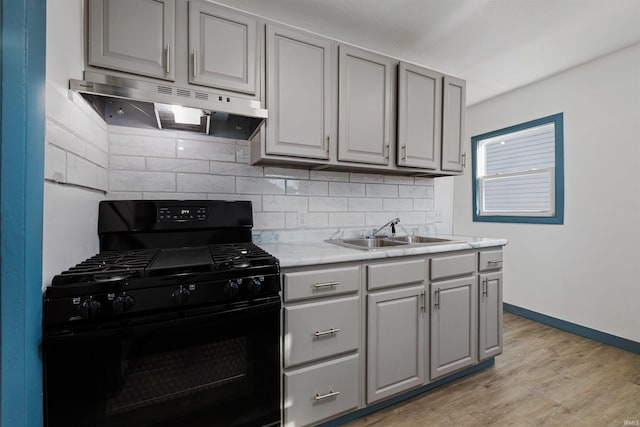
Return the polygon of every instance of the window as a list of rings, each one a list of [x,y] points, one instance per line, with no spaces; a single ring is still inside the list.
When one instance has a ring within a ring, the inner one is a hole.
[[[472,137],[473,203],[473,220],[477,222],[508,222],[562,224],[564,207],[563,164],[563,113],[554,115]]]

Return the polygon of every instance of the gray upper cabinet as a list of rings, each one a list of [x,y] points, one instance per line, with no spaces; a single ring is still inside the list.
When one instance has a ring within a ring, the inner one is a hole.
[[[442,74],[416,65],[400,62],[398,73],[398,165],[434,170],[440,169],[441,144],[442,92]]]
[[[477,308],[476,275],[472,277],[432,283],[430,296],[431,306],[431,333],[430,337],[431,375],[432,380],[442,376],[472,365],[476,362],[477,350],[476,322]]]
[[[267,24],[266,31],[266,41],[267,107],[269,111],[266,140],[266,153],[316,159],[329,159],[332,101],[331,78],[333,41],[307,33],[288,28]]]
[[[175,79],[174,53],[175,49],[175,0],[88,0],[89,9],[88,32],[89,41],[88,52],[88,63],[94,66],[107,68],[171,81]]]
[[[388,166],[391,146],[391,100],[394,93],[396,61],[391,58],[346,45],[339,45],[339,109],[338,160]]]
[[[214,87],[253,95],[256,91],[256,68],[258,53],[256,48],[257,42],[257,23],[256,19],[248,15],[237,13],[208,2],[190,0],[189,5],[189,82],[195,84]]]
[[[443,85],[443,109],[442,132],[442,171],[462,172],[466,161],[466,153],[463,153],[463,143],[465,124],[465,112],[466,86],[465,81],[445,75]]]
[[[503,343],[503,335],[502,331],[503,327],[502,278],[502,272],[495,272],[479,275],[479,332],[478,341],[479,349],[478,358],[480,361],[494,357],[502,353]]]

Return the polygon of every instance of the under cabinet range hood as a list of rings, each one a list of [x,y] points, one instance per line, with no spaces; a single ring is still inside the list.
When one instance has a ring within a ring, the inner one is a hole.
[[[192,131],[219,137],[247,140],[254,136],[268,115],[267,110],[260,108],[259,101],[216,93],[198,88],[183,88],[161,83],[155,83],[88,72],[84,74],[85,80],[70,79],[70,89],[79,92],[108,124],[141,128]]]

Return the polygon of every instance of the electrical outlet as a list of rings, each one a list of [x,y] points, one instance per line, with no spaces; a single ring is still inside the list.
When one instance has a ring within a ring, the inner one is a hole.
[[[442,211],[438,208],[437,207],[434,211],[434,222],[442,222]]]

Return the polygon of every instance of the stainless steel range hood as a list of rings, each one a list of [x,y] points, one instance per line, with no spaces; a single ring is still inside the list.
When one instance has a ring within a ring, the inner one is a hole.
[[[144,128],[192,131],[221,137],[248,140],[252,138],[268,115],[267,110],[260,108],[260,102],[213,92],[204,89],[184,88],[162,83],[159,84],[90,72],[85,72],[85,80],[70,80],[70,89],[79,92],[104,119],[109,124]]]

